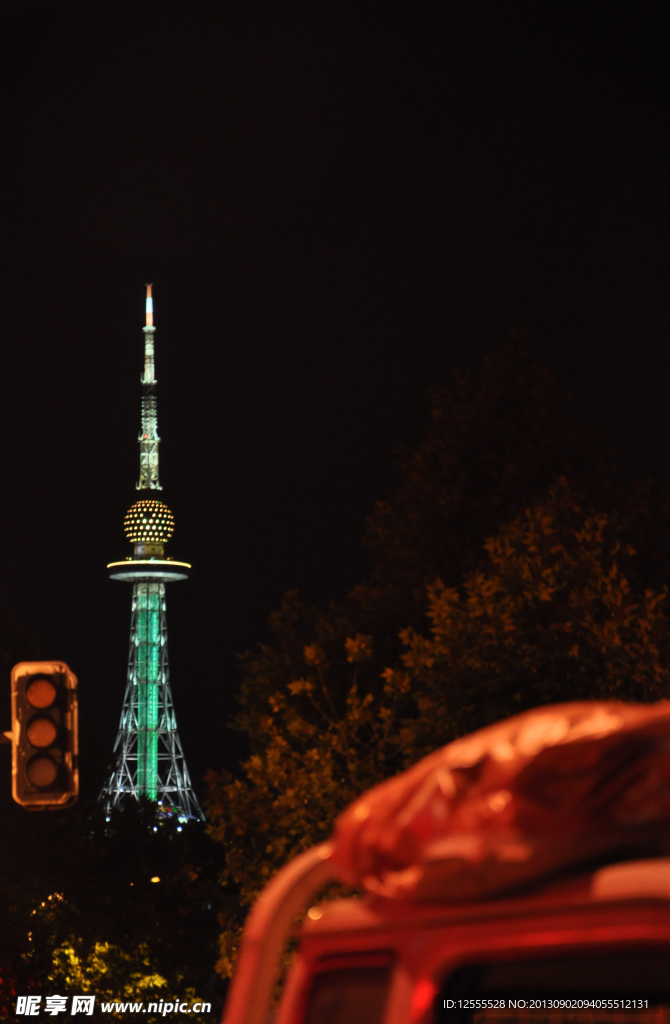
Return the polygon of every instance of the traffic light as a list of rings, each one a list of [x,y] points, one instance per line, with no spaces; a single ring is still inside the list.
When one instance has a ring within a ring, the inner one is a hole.
[[[22,662],[14,666],[11,673],[12,721],[12,793],[14,800],[26,808],[43,809],[66,807],[77,799],[79,784],[78,761],[78,732],[77,679],[64,662]]]

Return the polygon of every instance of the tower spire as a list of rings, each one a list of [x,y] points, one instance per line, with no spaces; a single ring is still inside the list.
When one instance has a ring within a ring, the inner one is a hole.
[[[146,327],[153,327],[153,311],[152,288],[152,284],[148,283],[146,286]]]
[[[140,475],[137,490],[162,490],[159,480],[159,445],[160,441],[157,424],[157,401],[155,391],[157,383],[155,375],[153,307],[152,284],[146,284],[146,325],[143,329],[144,335],[144,367],[141,381],[143,388],[141,422],[141,430],[138,438],[140,446]]]

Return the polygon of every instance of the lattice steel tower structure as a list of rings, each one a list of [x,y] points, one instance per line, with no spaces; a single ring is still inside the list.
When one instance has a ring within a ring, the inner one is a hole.
[[[204,817],[192,787],[177,729],[169,680],[165,589],[167,583],[187,579],[191,565],[165,556],[165,545],[174,532],[174,516],[160,497],[159,466],[159,444],[154,353],[153,303],[151,285],[147,285],[141,411],[139,496],[125,517],[124,528],[128,540],[134,545],[133,555],[108,565],[110,578],[133,583],[130,642],[127,682],[119,729],[114,749],[116,757],[115,764],[101,793],[101,799],[109,811],[129,794],[137,799],[144,796],[157,803],[166,816],[176,816],[181,820]]]

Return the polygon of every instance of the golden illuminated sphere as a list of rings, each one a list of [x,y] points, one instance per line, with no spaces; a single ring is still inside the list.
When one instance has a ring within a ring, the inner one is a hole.
[[[168,541],[174,532],[174,517],[169,508],[162,501],[155,499],[142,499],[133,504],[125,516],[124,525],[124,530],[128,540],[134,543],[164,543]]]

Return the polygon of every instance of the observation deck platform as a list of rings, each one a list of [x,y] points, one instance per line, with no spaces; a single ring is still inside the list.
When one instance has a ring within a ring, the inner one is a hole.
[[[191,568],[191,564],[169,559],[130,559],[109,563],[107,567],[110,578],[116,580],[135,583],[143,581],[164,582],[173,582],[187,579]]]

